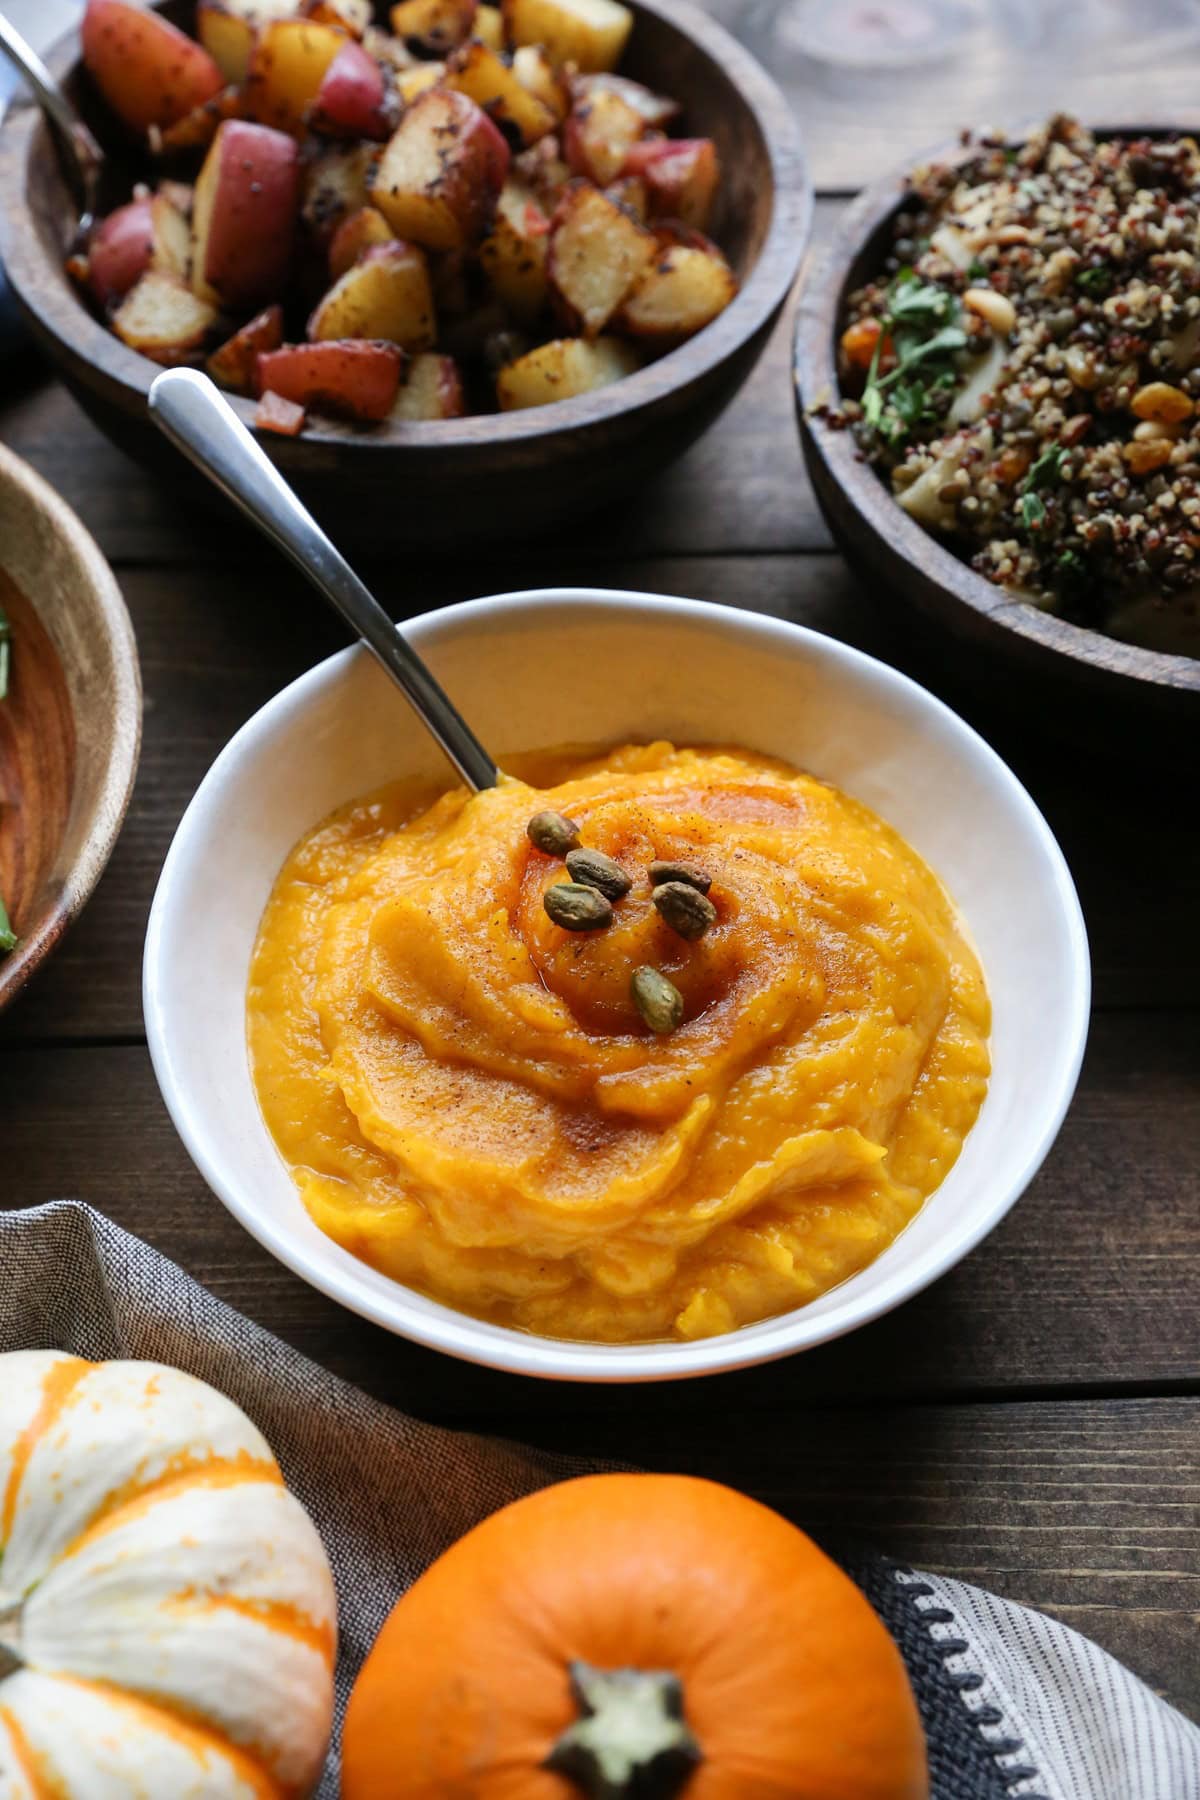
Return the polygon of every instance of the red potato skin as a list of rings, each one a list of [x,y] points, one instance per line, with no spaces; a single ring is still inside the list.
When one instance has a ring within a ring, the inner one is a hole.
[[[218,130],[199,181],[204,182],[210,161],[217,158],[211,219],[201,275],[217,292],[223,305],[241,310],[271,300],[284,290],[291,260],[299,198],[299,149],[295,140],[285,133],[247,121],[226,121]]]
[[[397,346],[372,340],[330,340],[322,343],[292,345],[258,356],[256,368],[256,387],[260,396],[271,391],[304,408],[326,411],[364,423],[380,422],[388,416],[397,397],[405,358]]]
[[[423,94],[407,110],[398,129],[403,132],[409,119],[424,117],[434,105],[445,112],[447,147],[437,193],[455,219],[460,234],[458,245],[432,244],[433,248],[472,246],[488,231],[511,161],[511,153],[505,138],[487,114],[465,95],[454,90],[435,89]],[[381,198],[378,182],[371,195],[376,206],[387,216],[386,187]],[[386,149],[380,173],[381,178],[388,154]]]
[[[702,229],[706,224],[719,173],[715,147],[709,139],[656,139],[633,144],[622,170],[622,175],[639,177],[646,183],[652,216],[665,217]]]
[[[91,236],[88,248],[88,286],[99,306],[110,308],[128,293],[151,264],[155,246],[151,197],[145,197],[119,207],[98,223]]]
[[[205,49],[156,13],[121,0],[88,0],[81,28],[83,61],[105,100],[125,125],[137,132],[169,127],[219,92],[224,83],[219,67]]]
[[[380,65],[358,42],[350,40],[334,59],[323,79],[316,98],[311,123],[315,129],[330,135],[381,141],[389,137],[398,120],[398,105],[388,91]]]

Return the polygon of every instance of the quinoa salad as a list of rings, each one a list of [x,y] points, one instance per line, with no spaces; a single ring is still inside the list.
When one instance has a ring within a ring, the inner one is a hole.
[[[1069,118],[1057,117],[1017,149],[986,139],[962,163],[929,165],[913,172],[883,270],[849,299],[840,348],[841,402],[831,421],[849,428],[911,517],[958,549],[978,572],[1023,600],[1114,636],[1160,649],[1200,656],[1200,145],[1183,135],[1100,140]]]

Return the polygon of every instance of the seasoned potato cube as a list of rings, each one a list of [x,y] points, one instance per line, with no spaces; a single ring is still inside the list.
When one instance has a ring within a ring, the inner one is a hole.
[[[564,147],[568,163],[575,174],[587,177],[602,187],[617,179],[624,167],[630,151],[647,129],[643,116],[617,93],[600,88],[591,97],[578,101],[567,122],[564,134]]]
[[[531,188],[540,206],[549,216],[554,213],[572,177],[569,169],[561,153],[561,146],[557,134],[541,139],[537,144],[514,160],[513,173]]]
[[[577,76],[573,84],[577,98],[588,102],[601,92],[615,94],[641,115],[647,128],[662,129],[682,112],[679,103],[668,97],[657,94],[640,83],[617,74],[602,72]]]
[[[257,315],[222,344],[207,358],[206,369],[210,376],[225,388],[243,394],[254,393],[258,354],[279,348],[283,340],[283,313],[280,305],[274,303]]]
[[[402,0],[391,8],[390,19],[393,33],[412,51],[433,57],[445,57],[467,40],[471,33],[477,9],[476,0]]]
[[[476,10],[472,31],[473,36],[489,48],[497,52],[502,52],[505,47],[505,40],[502,16],[499,7],[491,4],[479,4]]]
[[[303,428],[306,421],[304,408],[268,389],[258,400],[254,418],[255,428],[286,436],[297,436]]]
[[[236,309],[260,307],[283,292],[292,254],[299,193],[299,154],[294,138],[257,123],[234,120],[221,123],[196,182],[191,228],[190,279],[197,296],[208,302]]]
[[[462,384],[456,363],[452,357],[424,352],[413,358],[392,410],[392,418],[414,422],[463,417],[466,409]]]
[[[367,249],[356,263],[339,278],[319,303],[308,322],[307,337],[317,341],[360,338],[393,342],[411,351],[428,349],[436,337],[434,304],[425,254],[416,246],[395,241]]]
[[[649,202],[645,183],[636,177],[623,176],[604,188],[605,195],[632,215],[640,224],[647,224],[649,217]]]
[[[433,249],[452,249],[476,243],[488,229],[511,160],[506,142],[488,117],[463,93],[438,89],[423,94],[408,108],[382,156],[370,193],[371,203],[382,213],[398,236]]]
[[[310,128],[324,134],[349,139],[369,138],[382,141],[389,136],[397,121],[400,109],[388,84],[381,66],[357,40],[348,37],[327,69],[308,114]]]
[[[703,230],[707,229],[719,180],[719,166],[715,145],[709,139],[641,141],[632,145],[622,173],[642,178],[647,185],[652,216],[674,219]]]
[[[258,32],[273,20],[292,17],[297,10],[293,0],[199,0],[196,12],[196,35],[219,67],[226,82],[238,86],[245,81]]]
[[[677,341],[694,334],[716,317],[737,294],[737,279],[722,256],[706,250],[674,245],[661,254],[620,309],[619,322],[622,328],[638,338],[663,342]]]
[[[230,86],[193,109],[177,122],[164,128],[151,126],[147,132],[148,146],[153,155],[167,157],[198,149],[206,149],[224,120],[241,118],[244,108],[244,96],[237,87]]]
[[[185,280],[188,276],[191,256],[191,234],[189,220],[166,193],[159,192],[150,200],[150,216],[153,239],[153,265]]]
[[[555,340],[540,346],[500,370],[496,383],[498,401],[502,410],[515,410],[545,405],[580,395],[609,384],[637,371],[639,364],[633,348],[617,339],[603,338],[591,343],[576,338]]]
[[[331,276],[336,280],[352,266],[366,249],[392,241],[394,236],[389,225],[373,207],[366,206],[344,218],[332,236],[329,246],[329,266]]]
[[[396,79],[396,89],[403,104],[408,106],[421,94],[438,85],[446,74],[446,64],[442,61],[430,61],[416,64],[411,68],[398,73]]]
[[[372,23],[373,14],[371,0],[306,0],[300,9],[303,16],[325,24],[339,25],[361,40]]]
[[[493,291],[520,322],[530,322],[543,310],[548,293],[547,262],[549,219],[538,204],[532,190],[518,180],[509,179],[501,193],[492,230],[480,246],[479,257]]]
[[[478,41],[473,41],[462,47],[449,61],[444,85],[469,96],[500,128],[517,149],[526,147],[551,132],[556,124],[555,115],[544,101],[522,84],[515,71],[501,56]]]
[[[216,309],[198,296],[177,276],[165,271],[151,268],[137,281],[112,317],[112,329],[126,344],[154,361],[168,365],[186,360],[204,341],[217,317]]]
[[[144,132],[151,126],[169,127],[222,88],[223,73],[209,52],[159,14],[123,0],[88,0],[81,26],[82,58],[91,78],[120,120],[133,131]]]
[[[584,182],[575,182],[567,190],[553,220],[549,241],[548,269],[551,285],[568,317],[578,322],[585,337],[597,337],[650,265],[658,250],[655,238],[612,201]]]
[[[572,103],[571,88],[565,76],[555,68],[539,45],[522,45],[512,53],[512,68],[520,83],[540,99],[553,113],[556,123],[561,125],[569,114]]]
[[[615,68],[626,46],[634,15],[616,0],[502,0],[502,8],[508,39],[515,45],[542,45],[556,66],[572,63],[582,72],[606,71]]]
[[[302,221],[319,246],[328,246],[343,221],[367,207],[369,190],[379,152],[378,147],[370,142],[344,146],[338,145],[322,150],[306,167],[303,178]]]
[[[356,341],[287,345],[258,357],[256,371],[257,393],[275,392],[298,406],[331,412],[363,422],[376,422],[388,417],[397,395],[404,361],[403,352],[393,344]]]
[[[246,86],[248,111],[261,123],[299,136],[328,69],[348,40],[343,28],[304,19],[289,18],[270,22],[260,33],[251,56]]]

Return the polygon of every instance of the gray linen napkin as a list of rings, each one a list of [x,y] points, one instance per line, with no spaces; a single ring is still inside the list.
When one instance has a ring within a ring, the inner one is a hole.
[[[290,1486],[307,1507],[325,1541],[339,1592],[341,1645],[338,1672],[338,1722],[355,1675],[395,1598],[455,1539],[494,1509],[543,1485],[598,1466],[422,1424],[369,1399],[225,1306],[156,1252],[83,1204],[59,1202],[24,1212],[0,1212],[0,1350],[59,1348],[93,1359],[140,1358],[177,1366],[217,1387],[244,1409],[270,1441]],[[880,1556],[842,1558],[891,1629],[908,1664],[929,1740],[934,1800],[1200,1800],[1200,1732],[1093,1644],[1047,1618],[963,1584],[898,1568]],[[335,1743],[317,1800],[337,1800],[338,1768]]]

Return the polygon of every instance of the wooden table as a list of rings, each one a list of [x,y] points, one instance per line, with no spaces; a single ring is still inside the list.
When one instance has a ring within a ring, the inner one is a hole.
[[[988,726],[1058,832],[1081,890],[1095,958],[1095,1017],[1080,1091],[1049,1163],[1004,1225],[951,1275],[900,1312],[838,1344],[760,1371],[664,1389],[540,1385],[463,1366],[384,1335],[308,1289],[261,1252],[212,1198],[178,1142],[157,1094],[144,1039],[138,975],[147,909],[169,838],[196,784],[232,731],[273,693],[343,640],[304,585],[223,513],[198,511],[161,477],[151,479],[112,450],[43,371],[4,371],[0,436],[55,482],[114,561],[138,631],[146,691],[145,742],[132,812],[99,893],[59,954],[0,1024],[0,1199],[14,1207],[79,1195],[161,1248],[232,1305],[375,1394],[424,1417],[733,1480],[822,1534],[863,1534],[902,1559],[982,1583],[1055,1614],[1099,1640],[1191,1715],[1200,1717],[1200,1244],[1198,1040],[1200,872],[1165,771],[1106,768],[1068,746],[1035,739],[1028,718],[993,724],[987,695],[962,697],[937,670],[924,674]],[[509,587],[578,580],[697,596],[812,624],[909,665],[908,645],[870,610],[829,543],[803,473],[791,410],[785,320],[754,378],[717,428],[652,488],[595,524],[515,553],[466,555],[455,564],[407,559],[400,529],[392,559],[367,571],[395,612]],[[1101,8],[996,1],[956,58],[885,75],[824,69],[796,49],[804,8],[727,0],[723,9],[791,90],[807,132],[820,188],[818,241],[855,185],[963,120],[1020,116],[1062,101],[1111,120],[1194,102],[1200,63],[1200,8],[1158,0],[1151,23],[1134,0]]]

